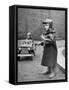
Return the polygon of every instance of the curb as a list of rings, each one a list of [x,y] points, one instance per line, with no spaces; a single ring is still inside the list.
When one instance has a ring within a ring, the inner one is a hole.
[[[65,73],[65,69],[57,63],[57,67],[64,73]]]

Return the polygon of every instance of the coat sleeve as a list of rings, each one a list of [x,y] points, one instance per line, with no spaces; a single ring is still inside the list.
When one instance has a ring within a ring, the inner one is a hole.
[[[50,34],[46,37],[50,40],[48,40],[49,42],[53,41],[55,37],[54,34]]]
[[[43,46],[44,45],[44,41],[42,41],[39,45]]]

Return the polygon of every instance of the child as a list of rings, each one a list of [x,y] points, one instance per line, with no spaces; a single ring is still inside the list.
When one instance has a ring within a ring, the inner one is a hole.
[[[34,48],[34,41],[33,41],[31,32],[28,32],[27,34],[27,38],[28,40],[32,40],[32,46],[33,47],[29,48],[28,49],[29,54],[32,54],[32,52],[35,57],[35,52],[33,46]]]
[[[48,67],[47,73],[46,71],[44,74],[45,75],[49,74],[49,78],[54,78],[52,77],[56,76],[55,67],[56,69],[57,57],[57,49],[55,37],[55,31],[53,27],[53,21],[50,19],[45,19],[47,20],[43,21],[43,26],[45,30],[45,33],[41,35],[41,37],[43,40],[43,42],[39,45],[44,45],[44,49],[43,54],[41,65],[46,66]]]
[[[28,40],[32,40],[32,37],[31,32],[28,32],[27,34],[27,38]]]

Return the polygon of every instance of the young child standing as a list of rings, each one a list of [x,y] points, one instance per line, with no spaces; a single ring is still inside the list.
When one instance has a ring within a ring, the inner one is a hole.
[[[44,45],[44,49],[43,54],[41,65],[49,67],[48,68],[48,70],[43,74],[46,75],[48,74],[49,76],[47,77],[52,78],[56,76],[55,67],[56,69],[57,57],[57,49],[55,35],[55,31],[53,27],[53,21],[50,19],[46,19],[46,20],[42,22],[43,26],[45,30],[45,33],[41,35],[41,37],[43,40],[43,42],[39,45]]]

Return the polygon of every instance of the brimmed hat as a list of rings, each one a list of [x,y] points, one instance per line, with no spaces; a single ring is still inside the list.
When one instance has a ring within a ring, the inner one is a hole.
[[[50,24],[54,22],[50,19],[48,18],[42,21],[44,22],[41,23],[46,24]]]
[[[28,32],[27,34],[28,36],[31,35],[31,32]]]

